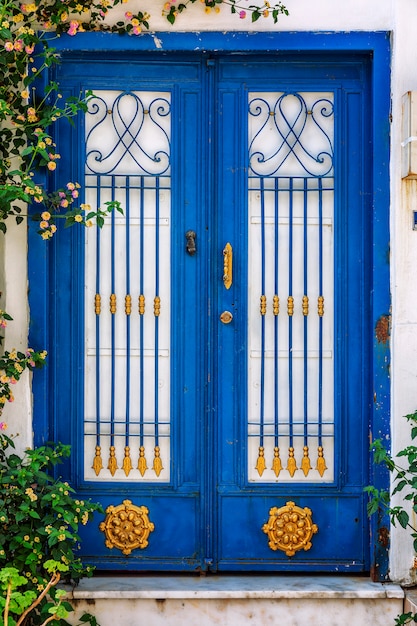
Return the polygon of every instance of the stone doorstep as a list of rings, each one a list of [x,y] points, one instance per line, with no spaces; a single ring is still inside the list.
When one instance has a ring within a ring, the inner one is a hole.
[[[404,591],[405,595],[404,604],[404,612],[406,613],[410,612],[417,613],[417,588],[405,588]]]
[[[237,575],[211,576],[170,576],[166,575],[113,577],[97,575],[89,579],[83,579],[75,589],[68,589],[70,598],[77,600],[121,599],[272,599],[327,599],[331,600],[344,599],[403,599],[405,594],[410,601],[412,596],[399,585],[391,583],[375,583],[364,577],[328,576],[313,575],[307,576],[286,576],[282,575],[246,576]],[[417,590],[414,594],[415,608],[410,610],[417,612]]]

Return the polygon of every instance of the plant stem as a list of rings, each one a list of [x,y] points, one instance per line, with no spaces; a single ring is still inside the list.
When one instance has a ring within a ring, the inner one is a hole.
[[[9,625],[8,624],[8,619],[9,607],[12,589],[12,585],[11,580],[8,585],[6,597],[4,612],[4,622],[5,626]]]
[[[45,588],[42,592],[38,597],[26,610],[20,617],[15,626],[20,626],[23,624],[24,620],[29,613],[38,605],[48,592],[50,588],[54,586],[59,582],[60,578],[60,572],[55,572],[57,573],[52,574],[51,578]]]

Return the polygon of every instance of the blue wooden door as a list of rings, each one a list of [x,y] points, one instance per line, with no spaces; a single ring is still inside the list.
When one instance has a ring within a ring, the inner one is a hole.
[[[370,180],[366,155],[370,140],[368,66],[366,57],[334,58],[214,55],[133,55],[128,66],[116,53],[107,59],[75,53],[64,56],[56,76],[69,96],[91,90],[87,114],[73,127],[62,125],[56,138],[64,163],[61,183],[81,182],[84,203],[95,208],[118,199],[124,211],[108,218],[103,229],[69,230],[55,236],[50,254],[50,303],[52,318],[49,375],[57,392],[49,406],[51,438],[71,443],[74,452],[65,473],[81,497],[101,501],[106,513],[83,530],[82,550],[86,559],[105,569],[155,570],[364,571],[369,567],[368,528],[363,487],[367,482],[367,425],[369,420],[370,326]]]

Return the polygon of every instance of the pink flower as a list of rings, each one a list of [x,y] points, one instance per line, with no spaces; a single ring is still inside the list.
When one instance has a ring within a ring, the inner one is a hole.
[[[141,32],[141,28],[138,26],[134,26],[132,31],[134,35],[139,35]]]
[[[8,325],[7,324],[6,320],[2,320],[4,319],[0,320],[0,328],[4,328]]]
[[[78,190],[74,190],[71,192],[72,198],[76,198],[80,195],[79,194]]]
[[[0,431],[1,429],[3,431],[7,429],[7,424],[4,422],[0,422]]]
[[[60,203],[60,206],[65,208],[68,207],[68,203],[69,204],[67,199],[63,199]]]
[[[29,55],[31,55],[34,51],[34,45],[28,45],[26,46],[25,47],[25,52]]]
[[[65,192],[60,191],[58,194],[60,198],[65,198],[66,196]]]
[[[79,25],[78,21],[74,20],[73,20],[70,22],[70,26],[68,32],[69,35],[72,36],[76,35],[77,31],[78,27],[79,29]]]
[[[243,10],[239,12],[239,15],[240,19],[244,19],[246,16],[246,11]]]
[[[133,16],[132,12],[128,11],[129,12],[125,12],[125,18],[127,19],[131,19]]]
[[[12,51],[14,48],[13,43],[9,41],[7,41],[4,45],[5,50],[8,52]]]
[[[14,47],[14,50],[18,51],[22,51],[23,49],[23,40],[19,39],[17,40],[16,40],[13,47]]]

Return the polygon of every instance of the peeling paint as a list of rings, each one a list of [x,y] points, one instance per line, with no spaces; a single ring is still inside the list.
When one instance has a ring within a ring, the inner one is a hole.
[[[378,342],[385,344],[389,341],[390,331],[390,315],[382,315],[377,321],[375,328],[375,335]]]

